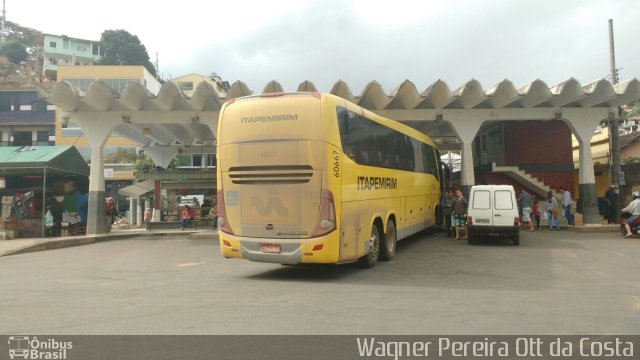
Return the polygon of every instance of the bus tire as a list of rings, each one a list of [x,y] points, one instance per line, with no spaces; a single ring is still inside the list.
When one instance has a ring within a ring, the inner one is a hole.
[[[389,220],[387,227],[387,231],[383,239],[381,239],[380,246],[380,259],[386,261],[390,261],[394,256],[396,251],[397,241],[397,235],[394,223],[392,220]]]
[[[378,260],[380,247],[380,231],[378,225],[374,223],[372,226],[371,235],[371,239],[372,241],[370,251],[359,260],[360,266],[364,268],[371,268],[375,266]]]

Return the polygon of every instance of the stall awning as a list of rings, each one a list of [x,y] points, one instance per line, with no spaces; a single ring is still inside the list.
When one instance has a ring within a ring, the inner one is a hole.
[[[155,185],[155,180],[148,180],[131,185],[122,188],[117,191],[119,195],[127,196],[136,198],[141,196],[149,192],[154,191]]]
[[[46,168],[48,174],[68,174],[89,176],[90,170],[89,166],[74,146],[23,146],[21,147],[0,147],[0,175],[18,175],[31,174],[41,169]]]

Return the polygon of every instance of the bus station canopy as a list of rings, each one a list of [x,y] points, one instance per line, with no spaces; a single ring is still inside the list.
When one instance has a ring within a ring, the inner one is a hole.
[[[420,92],[412,81],[406,80],[388,95],[377,81],[369,82],[359,96],[354,95],[346,82],[339,80],[332,86],[331,93],[379,114],[411,125],[426,133],[437,141],[457,137],[451,128],[437,121],[451,113],[463,111],[470,114],[490,110],[517,110],[521,117],[537,118],[540,109],[580,108],[614,108],[640,99],[640,81],[634,78],[615,84],[601,78],[585,85],[572,78],[550,86],[540,79],[517,87],[508,79],[484,89],[477,80],[470,80],[453,91],[445,81],[437,80]],[[90,118],[102,121],[96,114],[110,114],[117,116],[119,124],[115,129],[119,135],[128,138],[144,147],[172,147],[187,149],[192,145],[208,146],[215,145],[215,131],[220,110],[225,101],[254,94],[245,83],[238,81],[233,84],[225,98],[220,98],[210,84],[203,82],[198,85],[191,97],[186,97],[174,83],[168,81],[162,85],[158,94],[151,94],[138,83],[130,83],[120,95],[115,94],[104,82],[97,80],[84,92],[65,82],[57,82],[48,97],[48,101],[58,107],[63,113],[60,120],[64,123],[78,117]],[[285,91],[279,81],[270,81],[259,93],[276,93]],[[288,91],[305,92],[319,92],[311,81],[304,81],[296,88]]]
[[[155,187],[155,180],[147,180],[135,184],[124,187],[118,190],[118,194],[125,196],[137,198],[149,192],[154,191]]]

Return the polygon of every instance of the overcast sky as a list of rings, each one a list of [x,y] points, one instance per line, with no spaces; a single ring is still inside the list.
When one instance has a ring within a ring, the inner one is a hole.
[[[7,19],[42,32],[98,41],[104,30],[123,29],[139,37],[154,63],[158,52],[161,74],[166,78],[195,73],[206,75],[214,72],[229,82],[243,81],[255,92],[260,92],[269,80],[279,81],[286,91],[294,91],[303,80],[311,80],[321,92],[329,92],[338,79],[346,81],[354,95],[360,95],[367,83],[377,80],[389,94],[407,78],[421,91],[440,78],[453,90],[472,79],[478,80],[485,89],[507,78],[517,87],[539,78],[551,86],[572,77],[584,84],[610,76],[608,18],[614,21],[616,64],[623,80],[640,77],[640,1],[636,0],[290,0],[218,0],[144,1],[120,0],[98,1],[76,0],[51,1],[37,0],[6,0]]]

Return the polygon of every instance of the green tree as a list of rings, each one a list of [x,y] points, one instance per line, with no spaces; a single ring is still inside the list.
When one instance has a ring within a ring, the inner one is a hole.
[[[6,55],[12,63],[18,64],[22,61],[27,59],[28,54],[24,44],[17,40],[12,40],[0,45],[0,55]]]
[[[144,157],[139,159],[135,161],[134,166],[135,171],[145,173],[151,172],[156,167],[155,164],[152,159],[148,156],[144,156]]]
[[[142,65],[154,76],[156,76],[156,70],[151,62],[145,46],[140,41],[138,37],[124,30],[105,30],[101,36],[101,43],[105,54],[100,62],[101,65]]]
[[[134,171],[140,173],[148,173],[156,171],[164,171],[170,169],[177,169],[180,165],[180,161],[178,156],[174,156],[171,160],[169,164],[167,169],[162,169],[156,166],[154,162],[149,155],[145,155],[145,156],[135,161],[134,166]]]
[[[636,101],[634,104],[634,106],[629,110],[624,113],[623,116],[624,119],[628,119],[632,117],[640,115],[640,101]]]

